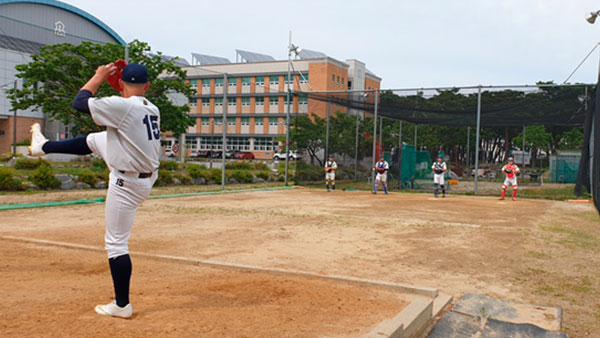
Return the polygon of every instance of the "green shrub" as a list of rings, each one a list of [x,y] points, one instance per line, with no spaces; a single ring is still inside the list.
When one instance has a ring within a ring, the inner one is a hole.
[[[20,142],[16,143],[16,146],[28,146],[30,145],[30,141],[31,140],[27,139],[25,140],[24,140]]]
[[[102,172],[94,172],[94,175],[97,181],[103,181],[108,182],[109,180],[109,172],[110,171],[106,170]]]
[[[182,174],[178,173],[177,173],[173,176],[176,178],[183,184],[187,185],[191,184],[191,178],[190,176],[186,176]]]
[[[302,162],[298,163],[297,170],[296,170],[298,181],[303,182],[310,182],[319,181],[324,179],[324,169],[318,166],[313,166]]]
[[[0,190],[10,191],[23,190],[22,184],[20,180],[14,177],[14,173],[12,169],[8,168],[0,168]]]
[[[94,157],[93,161],[92,162],[92,166],[91,170],[95,172],[104,172],[107,168],[107,166],[104,160],[100,157]]]
[[[225,168],[227,169],[238,170],[250,170],[254,169],[254,165],[250,162],[246,161],[236,161],[228,163],[227,163]]]
[[[246,170],[237,170],[232,172],[232,178],[236,180],[241,183],[252,183],[253,181],[253,177],[252,173]]]
[[[172,171],[177,170],[178,166],[178,163],[175,161],[160,161],[159,169]]]
[[[79,175],[79,181],[82,182],[86,183],[93,187],[94,187],[95,183],[96,185],[97,179],[94,173],[89,170],[82,170],[80,174]]]
[[[24,158],[22,159],[18,159],[15,164],[15,168],[17,169],[21,169],[30,170],[39,168],[42,164],[49,166],[49,162],[41,158],[34,159]]]
[[[0,155],[0,162],[8,162],[13,156],[13,154],[11,153],[3,153],[1,154]]]
[[[261,171],[256,173],[257,178],[260,178],[266,180],[264,181],[268,180],[269,176],[269,172],[267,171]]]
[[[263,162],[255,162],[254,164],[254,168],[257,170],[268,170],[269,168],[267,164]]]
[[[33,173],[30,178],[33,183],[42,189],[51,189],[60,187],[61,183],[54,175],[50,166],[50,165],[44,163],[39,166]]]
[[[167,170],[159,170],[158,173],[158,177],[154,185],[157,186],[164,186],[168,185],[172,183],[173,175],[173,173]]]
[[[191,178],[196,179],[203,177],[206,179],[208,175],[208,171],[204,168],[204,166],[192,164],[193,165],[188,165],[187,169],[187,173],[189,174]]]

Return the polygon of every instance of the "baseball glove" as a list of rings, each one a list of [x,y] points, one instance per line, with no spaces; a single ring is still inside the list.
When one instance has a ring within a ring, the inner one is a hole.
[[[441,174],[444,172],[440,169],[435,169],[435,173],[437,174]]]
[[[327,170],[328,174],[329,173],[333,172],[333,170],[334,169],[330,168],[328,169]]]
[[[127,62],[121,59],[118,60],[114,62],[114,63],[117,68],[117,71],[108,77],[106,81],[110,84],[112,88],[119,92],[123,90],[123,89],[120,85],[119,80],[122,76],[122,70],[127,66]]]
[[[510,169],[505,169],[505,172],[507,173],[511,173],[514,171]]]
[[[385,173],[385,169],[381,168],[379,168],[378,167],[377,172],[381,174]]]

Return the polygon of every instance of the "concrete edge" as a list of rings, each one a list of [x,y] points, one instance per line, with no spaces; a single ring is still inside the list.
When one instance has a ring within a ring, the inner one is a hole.
[[[426,298],[417,298],[412,302],[397,315],[393,318],[384,320],[368,333],[365,337],[370,338],[379,338],[383,337],[398,338],[414,338],[419,336],[429,324],[432,318],[433,308],[433,300]]]
[[[291,270],[271,268],[266,268],[257,266],[231,263],[209,260],[192,259],[186,257],[131,251],[131,255],[172,262],[176,262],[191,265],[202,265],[225,269],[230,269],[254,272],[263,272],[276,275],[293,276],[307,278],[314,278],[358,284],[359,285],[381,287],[399,291],[399,292],[434,298],[438,297],[438,290],[435,288],[423,287],[399,283],[376,280],[372,280],[340,275],[328,275],[296,270]],[[0,236],[0,239],[51,246],[100,252],[105,252],[105,248],[88,245],[23,237],[9,236]]]
[[[433,309],[432,318],[436,317],[452,302],[453,298],[451,295],[441,294],[439,294],[433,301]]]

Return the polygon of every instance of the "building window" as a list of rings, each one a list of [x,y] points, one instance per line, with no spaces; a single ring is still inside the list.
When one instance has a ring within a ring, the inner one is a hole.
[[[339,88],[340,84],[340,78],[341,77],[337,76],[337,85]]]
[[[342,76],[340,84],[342,89],[343,87],[344,89],[344,79]]]
[[[201,121],[201,126],[209,126],[210,124],[210,119],[208,118],[202,118]]]
[[[257,151],[270,151],[275,150],[276,146],[274,144],[274,138],[270,137],[256,137],[254,140],[254,150]]]
[[[284,97],[285,106],[286,105],[288,104],[288,102],[293,105],[293,96],[291,95],[290,94],[289,99],[288,101],[288,96]]]
[[[228,137],[227,140],[227,149],[230,150],[250,150],[250,139],[247,137]]]
[[[197,141],[197,137],[193,136],[186,136],[186,148],[192,150],[196,150],[198,147]]]
[[[307,105],[308,103],[308,97],[304,96],[299,96],[299,105]]]
[[[278,85],[279,83],[279,76],[270,76],[270,83],[271,87],[273,85]]]
[[[303,84],[308,84],[309,75],[307,74],[302,74],[300,77],[300,82],[298,83]]]
[[[203,79],[202,82],[202,87],[205,88],[209,88],[210,86],[210,79]]]
[[[263,106],[264,104],[264,97],[260,96],[255,98],[256,106]]]
[[[335,84],[335,75],[332,75],[332,81],[331,85],[334,86]]]
[[[256,85],[259,86],[264,86],[264,80],[265,80],[264,76],[260,76],[262,77],[256,77]]]
[[[191,79],[190,82],[190,87],[193,89],[197,89],[197,84],[198,80],[196,79]]]
[[[348,84],[347,89],[350,90],[352,89],[352,81],[350,80],[348,80]]]
[[[236,104],[236,98],[234,97],[232,98],[228,98],[228,105],[231,106],[235,106]]]
[[[223,87],[223,78],[216,78],[215,81],[215,87]]]
[[[215,106],[222,106],[223,104],[223,98],[215,98]]]
[[[227,122],[228,126],[235,126],[236,124],[236,119],[234,118],[230,118],[232,119],[228,119]]]
[[[255,125],[256,127],[261,126],[265,125],[264,124],[264,118],[255,118]]]
[[[214,125],[217,126],[221,126],[223,123],[223,119],[219,117],[220,118],[214,118]]]
[[[249,106],[250,104],[250,98],[248,97],[243,97],[242,100],[242,106]]]
[[[222,147],[222,136],[214,136],[210,137],[200,137],[200,144],[199,149],[202,150],[221,149]]]
[[[241,125],[244,126],[249,126],[250,124],[250,119],[248,118],[242,118],[241,121]]]
[[[284,83],[290,85],[288,84],[292,84],[293,80],[293,76],[292,74],[290,78],[288,78],[287,74],[284,78]]]
[[[274,97],[270,97],[269,99],[270,105],[277,105],[278,103],[278,97],[272,96]]]
[[[208,98],[202,98],[202,106],[205,107],[209,107],[210,105],[210,99]]]
[[[269,125],[272,126],[277,126],[278,122],[278,118],[276,117],[270,117],[269,120]]]
[[[250,77],[243,77],[242,80],[242,86],[250,86],[251,82]]]
[[[237,86],[237,78],[233,77],[228,79],[228,83],[230,87],[235,86]]]
[[[189,100],[189,104],[192,108],[193,107],[197,106],[197,98],[190,97]]]

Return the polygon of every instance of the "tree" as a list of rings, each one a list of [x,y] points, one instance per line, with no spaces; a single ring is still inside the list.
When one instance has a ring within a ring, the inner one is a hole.
[[[318,158],[317,153],[319,150],[324,149],[325,143],[326,123],[325,119],[323,119],[314,114],[309,115],[295,115],[290,132],[290,138],[298,148],[305,149],[311,158],[311,164],[314,164],[316,159],[320,167],[324,165],[322,159]]]
[[[62,44],[42,46],[38,54],[33,54],[31,63],[16,66],[18,77],[24,80],[23,89],[17,91],[17,102],[11,103],[19,109],[38,108],[51,117],[66,124],[73,125],[76,133],[84,134],[103,130],[93,122],[90,115],[79,112],[72,108],[72,101],[80,89],[95,72],[98,66],[123,58],[124,46],[112,43],[100,44],[83,41],[80,45]],[[151,87],[145,96],[161,110],[161,131],[171,131],[176,134],[184,133],[187,127],[195,124],[188,116],[189,106],[176,106],[168,97],[178,92],[188,97],[194,92],[184,81],[187,74],[179,67],[173,64],[173,60],[163,61],[160,55],[150,54],[151,47],[146,43],[135,40],[129,46],[130,62],[140,63],[147,67]],[[100,97],[119,94],[106,83],[99,88],[95,96]]]
[[[539,151],[547,151],[551,148],[552,144],[552,138],[551,134],[547,132],[545,126],[527,126],[525,129],[525,147],[531,149],[532,163],[535,163],[536,158]],[[517,145],[522,145],[523,140],[523,136],[521,131],[517,136],[513,138],[513,143]]]

